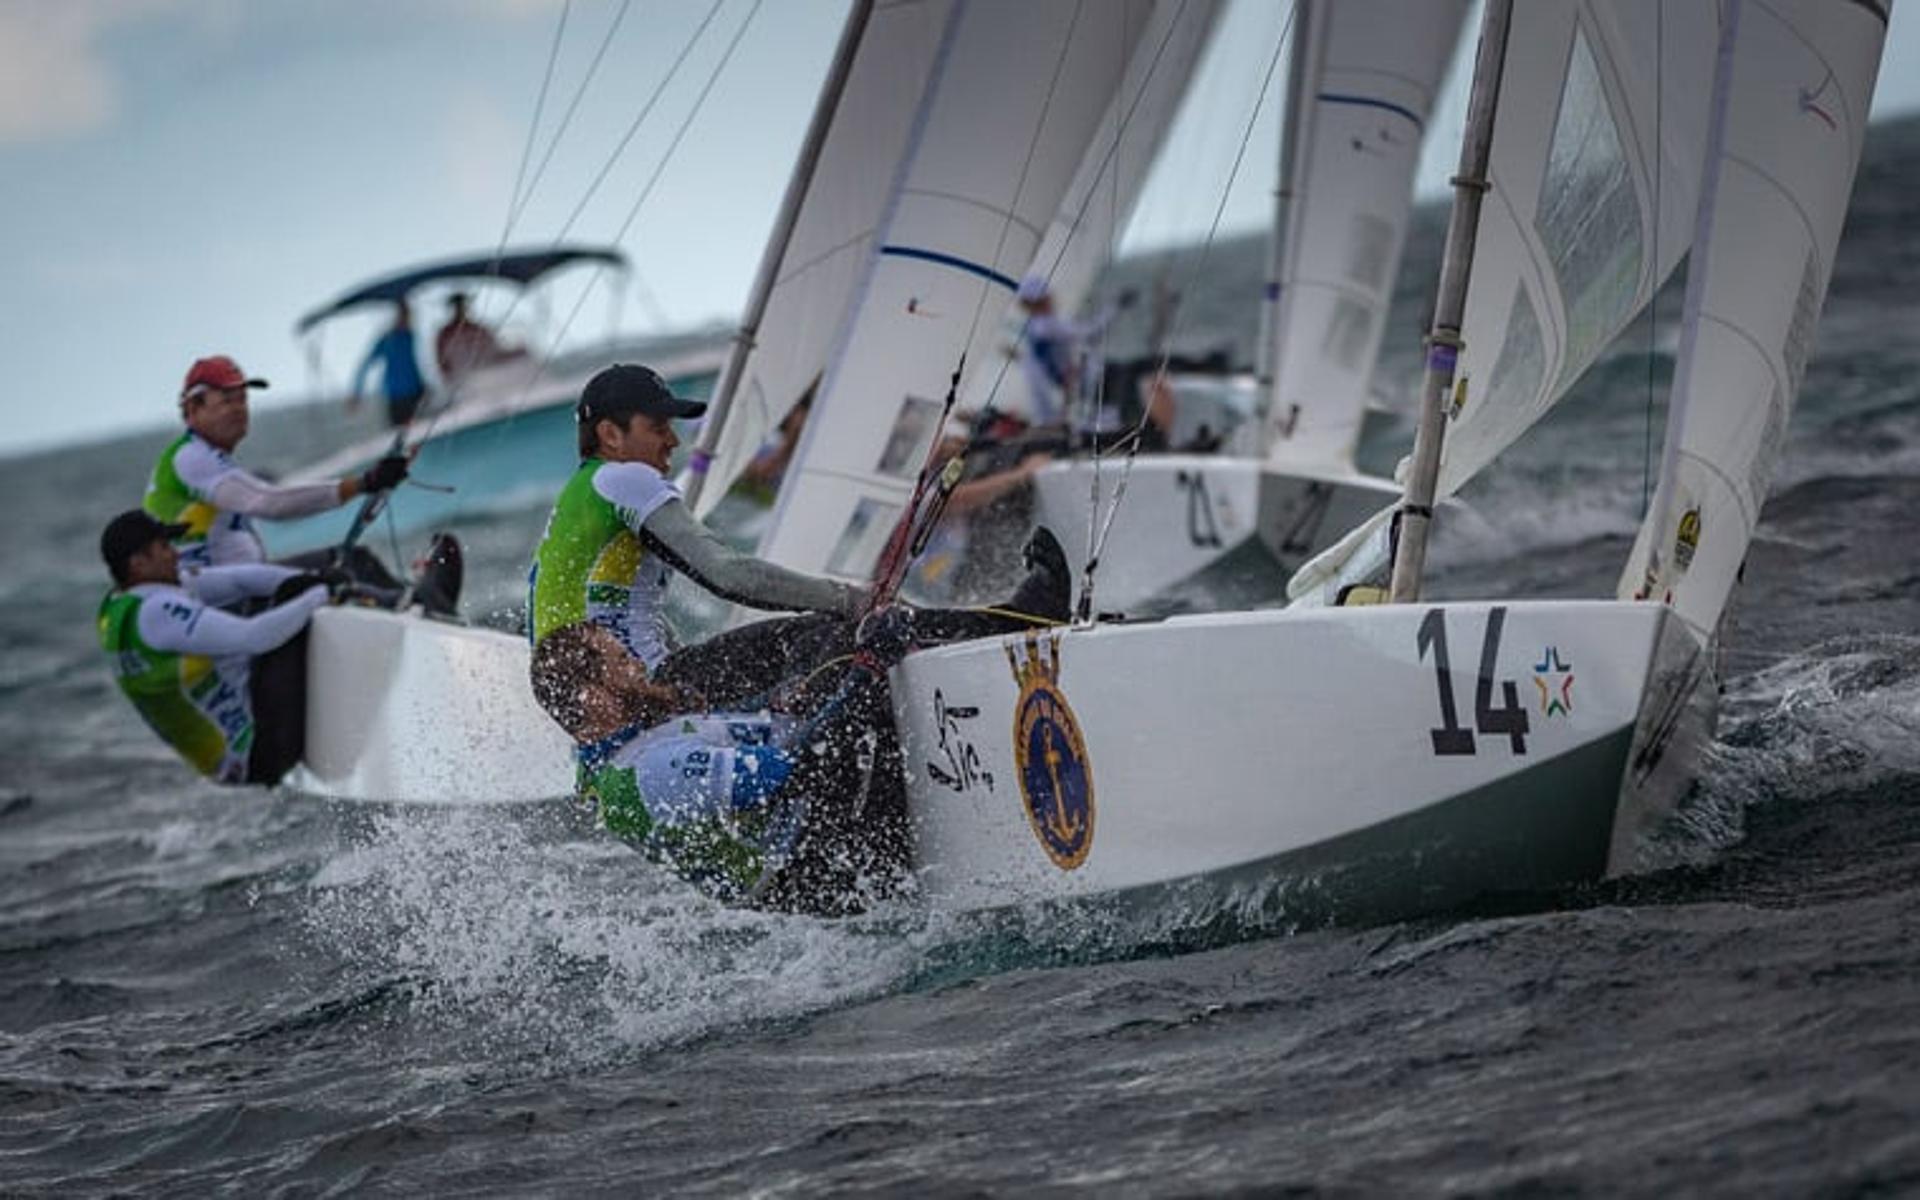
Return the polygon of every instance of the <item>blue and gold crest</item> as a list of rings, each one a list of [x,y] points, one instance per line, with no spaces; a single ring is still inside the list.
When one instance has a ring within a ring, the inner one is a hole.
[[[1019,788],[1031,827],[1050,859],[1064,871],[1082,866],[1091,846],[1095,817],[1094,787],[1085,745],[1073,711],[1058,688],[1060,660],[1057,636],[1042,642],[1038,635],[1028,635],[1021,655],[1010,645],[1006,654],[1021,692],[1015,708],[1013,738]]]

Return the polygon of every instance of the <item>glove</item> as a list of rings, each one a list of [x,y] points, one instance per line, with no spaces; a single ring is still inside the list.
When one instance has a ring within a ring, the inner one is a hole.
[[[895,604],[869,614],[858,626],[855,641],[857,647],[888,665],[897,662],[912,648],[916,632],[913,612],[908,606]]]
[[[360,476],[360,487],[364,495],[391,489],[407,478],[409,470],[409,459],[404,455],[396,453],[383,457]]]

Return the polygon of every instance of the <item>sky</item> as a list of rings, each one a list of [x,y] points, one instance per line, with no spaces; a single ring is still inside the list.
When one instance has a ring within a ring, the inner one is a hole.
[[[584,269],[550,287],[544,306],[483,299],[482,314],[508,317],[509,331],[539,344],[662,331],[731,318],[741,309],[846,7],[838,0],[0,0],[0,366],[8,376],[0,455],[167,424],[187,365],[201,354],[227,353],[274,382],[267,404],[341,386],[379,325],[374,315],[329,323],[316,362],[292,330],[297,317],[364,279],[425,259],[565,240],[621,245],[635,266],[623,285]],[[1201,238],[1222,206],[1222,184],[1288,12],[1282,0],[1232,0],[1122,249]],[[1220,216],[1223,230],[1256,228],[1269,221],[1279,112],[1270,99],[1254,125],[1245,162]],[[1896,3],[1873,112],[1876,118],[1920,109],[1920,16]],[[1431,127],[1457,130],[1464,107],[1464,68],[1457,64]],[[1436,136],[1421,171],[1421,191],[1437,193],[1457,150]],[[438,305],[415,314],[428,331],[442,316]]]

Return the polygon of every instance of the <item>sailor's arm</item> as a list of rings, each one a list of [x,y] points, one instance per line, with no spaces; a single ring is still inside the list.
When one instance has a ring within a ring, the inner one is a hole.
[[[758,609],[825,612],[849,617],[858,612],[865,595],[860,587],[784,568],[731,548],[689,512],[684,503],[674,500],[655,509],[643,522],[639,532],[645,545],[708,591],[730,601]]]
[[[207,567],[186,575],[183,584],[190,593],[207,605],[223,608],[243,599],[271,595],[285,581],[301,573],[298,569],[269,563],[249,563]]]
[[[325,587],[318,584],[286,602],[246,618],[199,604],[156,597],[142,604],[138,619],[140,636],[157,649],[212,657],[242,654],[254,657],[277,648],[303,630],[314,611],[326,604],[329,596]]]
[[[365,472],[330,482],[289,485],[273,484],[239,467],[229,471],[212,486],[209,497],[218,509],[269,519],[282,519],[304,516],[332,509],[370,491],[381,490],[397,485],[407,474],[407,460],[402,455],[392,455],[381,459]]]

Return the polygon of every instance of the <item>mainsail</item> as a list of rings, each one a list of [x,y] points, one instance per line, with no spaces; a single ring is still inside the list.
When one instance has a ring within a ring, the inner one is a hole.
[[[1437,496],[1449,496],[1546,414],[1645,305],[1686,253],[1697,208],[1719,23],[1715,7],[1702,4],[1649,5],[1628,0],[1531,0],[1515,5],[1494,133],[1489,193],[1480,218],[1454,401],[1438,477]],[[1329,584],[1374,574],[1387,555],[1388,508],[1297,572],[1288,588],[1294,599],[1323,599]]]
[[[939,16],[938,45],[911,88],[911,128],[892,164],[897,172],[885,189],[844,304],[810,313],[812,321],[834,321],[837,332],[795,460],[788,472],[761,553],[782,564],[854,579],[867,578],[909,495],[936,428],[949,377],[962,359],[979,370],[999,336],[997,316],[1035,256],[1140,54],[1152,54],[1178,33],[1212,21],[1212,0],[1037,5],[1006,0],[973,0],[967,3],[909,5],[918,21]]]
[[[1826,0],[1732,0],[1720,71],[1724,119],[1717,124],[1692,264],[1661,479],[1619,586],[1619,595],[1664,600],[1704,639],[1712,634],[1741,568],[1803,376],[1863,142],[1887,19],[1886,7],[1872,0],[1837,3]]]
[[[703,516],[719,501],[768,436],[822,374],[846,312],[871,262],[875,237],[953,14],[953,4],[922,0],[873,4],[862,0],[848,20],[852,57],[831,112],[815,117],[828,125],[790,236],[768,250],[777,260],[758,333],[737,379],[721,381],[733,395],[695,508]]]
[[[1157,11],[1157,28],[1148,30],[1139,42],[1120,87],[1091,140],[1034,259],[1032,270],[1045,276],[1057,308],[1068,313],[1080,307],[1132,215],[1148,175],[1188,92],[1188,85],[1215,28],[1218,5],[1210,2],[1183,10],[1179,4],[1162,4]],[[976,412],[993,402],[1004,408],[1008,397],[992,393],[1000,370],[974,371],[960,407]],[[1000,315],[1009,328],[1018,325],[1018,310],[1006,305]]]
[[[1280,202],[1286,217],[1275,235],[1282,242],[1269,359],[1278,367],[1271,384],[1266,434],[1270,459],[1279,464],[1351,464],[1397,274],[1426,123],[1464,21],[1467,0],[1410,5],[1392,0],[1303,0],[1297,5]]]

